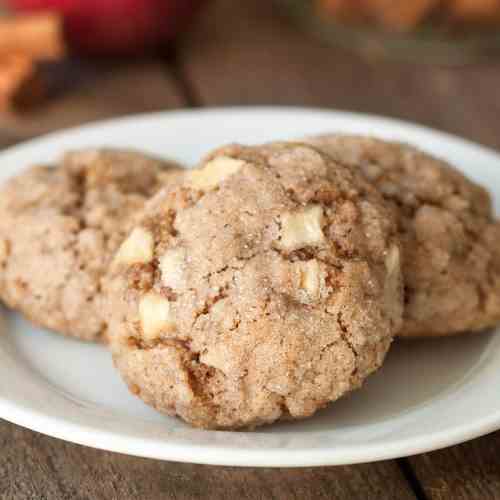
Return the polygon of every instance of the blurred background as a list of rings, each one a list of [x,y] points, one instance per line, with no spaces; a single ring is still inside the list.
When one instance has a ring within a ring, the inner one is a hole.
[[[500,146],[496,125],[500,104],[497,93],[500,86],[500,0],[252,0],[242,1],[220,0],[0,0],[0,145],[10,144],[42,133],[96,119],[148,111],[198,106],[271,104],[280,105],[302,105],[367,112],[408,119],[454,132],[493,146]]]

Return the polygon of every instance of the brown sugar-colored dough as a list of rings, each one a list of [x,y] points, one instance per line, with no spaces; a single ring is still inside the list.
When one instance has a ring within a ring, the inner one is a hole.
[[[6,182],[0,190],[0,297],[10,307],[20,311],[35,323],[66,335],[86,340],[99,340],[106,331],[107,321],[102,312],[101,279],[116,249],[122,241],[130,225],[132,216],[143,207],[145,201],[178,173],[179,168],[172,164],[133,151],[110,150],[85,150],[68,153],[56,167],[40,166],[31,168]]]
[[[398,219],[400,236],[403,246],[403,275],[405,282],[405,299],[404,324],[399,336],[441,336],[486,329],[500,323],[500,225],[494,220],[490,198],[486,190],[474,183],[448,164],[408,145],[359,136],[327,135],[307,140],[344,164],[360,169],[379,190],[390,205]]]
[[[183,185],[160,192],[148,205],[142,220],[132,231],[115,257],[107,285],[110,310],[114,313],[110,329],[110,344],[116,365],[132,392],[163,413],[179,416],[196,427],[230,429],[259,426],[283,418],[304,418],[362,384],[363,380],[381,365],[395,333],[402,323],[402,294],[398,241],[395,224],[378,193],[361,176],[307,145],[281,143],[258,147],[228,146],[213,153],[199,168],[187,174]]]

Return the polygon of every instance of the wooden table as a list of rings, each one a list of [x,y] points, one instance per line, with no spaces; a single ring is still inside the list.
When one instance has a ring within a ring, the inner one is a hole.
[[[500,64],[453,68],[360,60],[351,54],[327,47],[295,28],[266,0],[220,0],[210,4],[187,37],[168,55],[126,64],[71,63],[71,81],[64,93],[39,109],[25,114],[0,117],[0,147],[53,130],[95,119],[140,112],[188,107],[268,104],[313,106],[376,113],[410,120],[458,134],[500,150]],[[118,455],[67,443],[0,421],[0,499],[184,499],[199,498],[222,499],[436,499],[500,499],[500,432],[452,448],[403,459],[353,466],[300,469],[242,469],[169,463]]]

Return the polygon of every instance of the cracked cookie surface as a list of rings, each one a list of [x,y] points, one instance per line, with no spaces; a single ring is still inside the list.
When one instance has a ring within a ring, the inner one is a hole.
[[[179,416],[194,426],[206,428],[250,428],[285,418],[305,418],[356,387],[382,363],[402,317],[402,294],[397,229],[379,194],[360,176],[307,145],[278,143],[259,147],[228,146],[213,153],[176,188],[163,190],[147,206],[142,219],[122,245],[107,278],[108,306],[113,316],[109,333],[114,362],[132,392],[163,413]]]
[[[471,331],[480,331],[500,323],[500,224],[494,219],[490,197],[486,190],[469,180],[452,166],[409,145],[388,142],[368,137],[331,134],[306,140],[348,166],[359,168],[370,182],[374,184],[391,206],[398,222],[403,249],[403,274],[405,282],[405,301],[404,324],[400,336],[442,336]]]
[[[177,165],[134,152],[108,149],[104,150],[84,150],[67,153],[58,165],[33,167],[6,182],[0,190],[0,297],[9,306],[23,313],[35,323],[66,335],[86,340],[99,340],[106,330],[107,320],[102,313],[101,279],[114,253],[128,231],[132,215],[141,209],[148,198],[159,190],[162,185],[180,174]]]

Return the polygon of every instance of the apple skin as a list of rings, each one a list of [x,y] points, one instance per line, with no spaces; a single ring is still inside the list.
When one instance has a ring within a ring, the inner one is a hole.
[[[7,0],[11,9],[18,12],[41,11],[51,10],[63,15],[65,36],[71,48],[81,53],[96,55],[123,55],[140,53],[174,39],[186,26],[198,11],[205,0]]]

